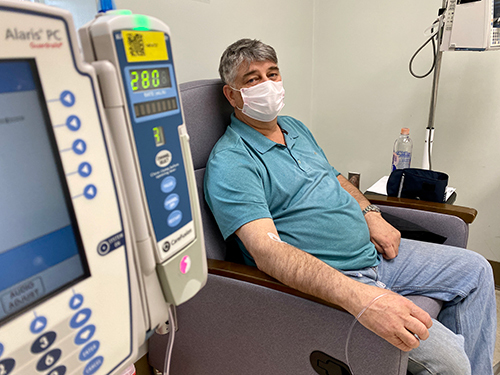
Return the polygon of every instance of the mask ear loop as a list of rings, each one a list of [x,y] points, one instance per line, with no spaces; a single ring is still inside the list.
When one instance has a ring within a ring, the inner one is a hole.
[[[352,375],[354,375],[354,373],[350,365],[348,353],[349,344],[352,332],[355,325],[366,311],[367,309],[373,305],[376,301],[390,293],[386,292],[376,297],[363,308],[360,312],[355,318],[350,327],[346,341],[345,352],[346,363],[350,370]]]

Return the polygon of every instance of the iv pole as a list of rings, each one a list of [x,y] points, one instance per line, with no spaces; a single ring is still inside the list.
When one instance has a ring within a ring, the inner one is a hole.
[[[443,52],[440,47],[441,45],[444,25],[442,19],[440,19],[438,33],[436,61],[433,78],[433,82],[430,105],[428,124],[426,130],[426,136],[424,146],[422,169],[432,170],[432,150],[434,134],[435,111],[436,111],[439,78]],[[443,0],[442,4],[442,8],[445,9],[447,0]]]

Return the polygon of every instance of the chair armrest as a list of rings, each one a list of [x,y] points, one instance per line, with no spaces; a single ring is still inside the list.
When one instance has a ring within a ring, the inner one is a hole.
[[[471,224],[475,219],[477,215],[477,210],[472,208],[448,204],[401,198],[392,197],[369,193],[364,193],[365,197],[372,203],[378,205],[401,207],[446,214],[459,217],[467,224]]]
[[[341,311],[346,311],[342,307],[328,302],[321,299],[289,287],[256,268],[256,267],[220,260],[208,259],[208,273],[250,283],[299,297],[331,307]]]

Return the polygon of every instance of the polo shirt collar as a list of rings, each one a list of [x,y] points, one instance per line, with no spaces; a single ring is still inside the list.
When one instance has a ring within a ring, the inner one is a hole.
[[[230,127],[246,142],[253,148],[262,154],[266,153],[275,146],[282,146],[277,143],[269,139],[253,128],[236,118],[234,112],[231,116],[231,123]],[[280,116],[278,116],[278,123],[282,129],[287,133],[284,134],[288,149],[292,148],[296,141],[298,134],[281,121]]]

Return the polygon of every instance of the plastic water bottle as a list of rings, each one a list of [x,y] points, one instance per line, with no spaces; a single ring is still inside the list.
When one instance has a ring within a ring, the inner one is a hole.
[[[393,150],[392,171],[399,169],[409,168],[411,163],[412,149],[412,141],[409,135],[409,128],[402,128],[399,138],[395,141],[394,145]]]

